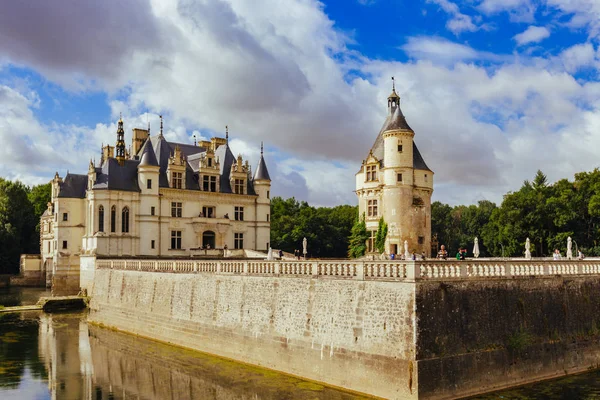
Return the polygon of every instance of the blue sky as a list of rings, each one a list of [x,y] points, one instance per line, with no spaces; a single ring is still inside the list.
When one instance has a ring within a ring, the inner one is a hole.
[[[434,199],[453,204],[468,204],[484,199],[496,201],[541,169],[553,180],[572,177],[573,173],[598,167],[595,150],[600,144],[600,49],[600,3],[596,0],[354,0],[318,2],[314,0],[265,0],[253,5],[243,0],[132,0],[128,2],[86,0],[48,4],[27,0],[9,3],[0,17],[0,141],[0,175],[34,184],[48,181],[55,171],[85,172],[90,158],[98,158],[100,144],[115,141],[116,121],[123,112],[127,135],[133,127],[151,125],[156,133],[159,113],[164,115],[167,136],[172,140],[191,143],[194,134],[208,138],[229,124],[233,150],[257,165],[260,142],[264,141],[275,195],[293,196],[316,205],[355,204],[353,176],[372,144],[385,117],[385,102],[395,75],[404,113],[416,134],[415,140],[435,177]]]

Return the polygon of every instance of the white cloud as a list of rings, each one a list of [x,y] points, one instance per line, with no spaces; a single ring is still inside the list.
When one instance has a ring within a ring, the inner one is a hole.
[[[499,55],[487,52],[477,51],[469,46],[451,41],[442,37],[420,36],[409,37],[406,44],[400,48],[406,52],[408,56],[414,59],[429,60],[442,64],[448,65],[452,65],[458,62],[476,61],[474,60],[500,62],[512,58],[511,56]]]
[[[533,22],[535,18],[536,7],[535,3],[530,0],[482,0],[476,8],[485,14],[491,15],[503,12],[508,12],[512,22]]]
[[[531,43],[538,43],[547,38],[551,35],[550,31],[545,27],[529,26],[525,31],[521,33],[514,36],[514,39],[520,47],[521,46]]]
[[[600,60],[597,56],[597,53],[591,43],[585,43],[572,46],[562,51],[559,57],[566,71],[570,73],[575,73],[581,69],[590,68],[596,68],[600,69]]]
[[[273,195],[293,196],[319,206],[354,202],[354,175],[370,148],[385,117],[391,75],[395,76],[405,115],[416,133],[415,140],[425,159],[435,173],[435,199],[456,203],[468,203],[486,198],[499,202],[503,193],[515,189],[540,168],[552,179],[571,177],[573,173],[599,166],[594,150],[600,145],[600,84],[579,82],[570,74],[591,63],[591,44],[572,48],[553,58],[524,58],[487,53],[437,37],[411,37],[402,48],[412,59],[407,63],[372,60],[346,48],[349,39],[338,31],[317,0],[288,1],[285,8],[276,0],[255,3],[239,0],[205,2],[153,0],[151,9],[144,13],[168,45],[157,51],[145,42],[127,44],[125,55],[101,68],[90,61],[45,65],[41,54],[10,53],[12,61],[38,69],[47,78],[61,82],[71,79],[73,84],[119,92],[119,101],[109,94],[113,120],[123,111],[127,136],[134,126],[146,126],[146,108],[155,133],[158,129],[158,114],[165,114],[165,134],[173,140],[192,142],[192,131],[205,137],[223,133],[224,126],[229,124],[233,151],[248,157],[255,168],[260,140],[265,140],[267,165],[273,180]],[[5,144],[0,151],[0,176],[18,177],[32,183],[50,179],[55,169],[86,173],[88,158],[98,156],[101,142],[115,142],[116,124],[99,124],[93,128],[39,123],[34,112],[39,98],[27,88],[1,86],[0,91],[0,138]],[[36,53],[41,45],[28,44],[29,51]],[[60,19],[49,18],[48,25],[63,23]],[[69,37],[60,46],[69,47]],[[77,24],[71,33],[77,35]],[[78,56],[87,60],[85,52]]]
[[[447,0],[427,0],[427,2],[437,4],[444,12],[448,13],[451,17],[446,24],[447,29],[456,35],[457,35],[463,32],[473,32],[478,30],[481,28],[475,24],[472,17],[461,12],[457,4]]]
[[[546,0],[549,7],[552,7],[558,10],[562,13],[571,17],[568,25],[574,28],[588,28],[589,36],[595,38],[600,37],[600,2],[596,0]]]

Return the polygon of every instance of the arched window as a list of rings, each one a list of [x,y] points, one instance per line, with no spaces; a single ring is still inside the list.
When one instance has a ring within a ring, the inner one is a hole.
[[[98,231],[100,232],[104,232],[104,207],[101,205],[100,204],[98,211]]]
[[[122,211],[122,233],[128,233],[129,231],[129,211],[128,207],[124,207]]]
[[[113,205],[111,209],[111,217],[110,215],[111,221],[111,232],[116,232],[116,207]]]

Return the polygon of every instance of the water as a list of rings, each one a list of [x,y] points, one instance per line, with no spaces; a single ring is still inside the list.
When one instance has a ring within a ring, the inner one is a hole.
[[[216,399],[222,400],[241,399],[292,399],[309,400],[317,399],[348,400],[365,398],[278,373],[159,343],[87,324],[86,313],[46,314],[39,312],[25,312],[14,314],[0,314],[0,400],[53,399],[65,400],[142,399]],[[36,302],[36,292],[27,290],[8,293],[5,289],[0,295],[0,303],[13,298],[12,306],[22,302]]]
[[[0,400],[90,399],[99,400],[108,399],[216,399],[222,400],[243,399],[298,399],[303,400],[314,399],[347,400],[364,398],[300,379],[136,337],[87,324],[86,313],[46,314],[35,311],[15,314],[0,314]],[[600,399],[600,371],[586,373],[471,398],[484,400],[499,399],[544,399],[555,400]],[[49,294],[42,289],[0,289],[0,304],[5,306],[34,304],[39,296]]]

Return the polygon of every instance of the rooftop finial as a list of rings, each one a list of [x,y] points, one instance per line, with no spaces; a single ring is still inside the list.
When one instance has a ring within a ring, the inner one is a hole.
[[[160,115],[160,135],[162,138],[163,134],[163,117],[164,116]]]
[[[193,134],[194,142],[194,146],[198,145],[197,144],[196,139],[196,134]]]
[[[263,148],[263,142],[261,140],[261,158],[263,155],[264,146]]]
[[[120,112],[120,122],[122,122],[122,112]]]
[[[226,140],[228,143],[228,125],[226,125]]]
[[[395,91],[395,79],[393,75],[391,79],[392,79],[393,88],[394,93]]]

